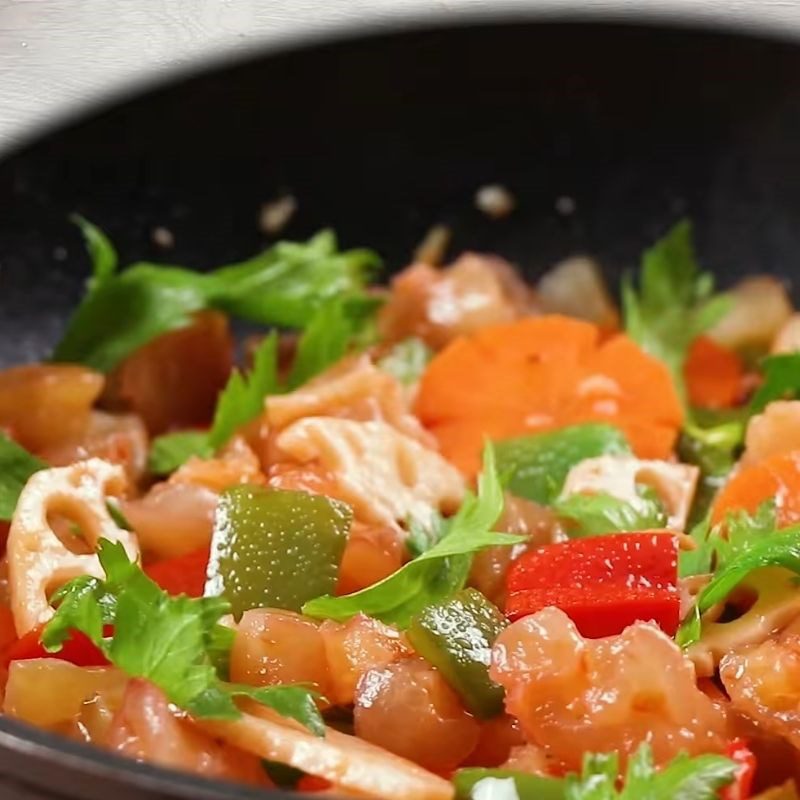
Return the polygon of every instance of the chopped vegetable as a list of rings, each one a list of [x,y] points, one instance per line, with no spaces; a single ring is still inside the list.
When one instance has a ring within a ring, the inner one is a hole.
[[[545,546],[524,554],[513,563],[507,575],[508,597],[505,610],[507,616],[514,621],[549,606],[554,606],[567,613],[584,636],[596,638],[617,634],[637,620],[653,620],[668,634],[673,635],[679,623],[679,596],[677,590],[677,552],[675,536],[657,533],[630,533],[579,539]]]
[[[280,242],[251,260],[203,274],[181,268],[138,263],[121,272],[108,270],[108,255],[104,256],[100,281],[94,281],[69,323],[63,338],[54,353],[54,360],[82,363],[104,372],[109,371],[132,352],[161,334],[186,326],[194,313],[207,308],[215,308],[261,324],[304,327],[326,300],[362,290],[370,271],[379,264],[377,257],[369,251],[361,250],[339,253],[333,233],[325,230],[305,243]]]
[[[238,486],[221,494],[216,514],[205,594],[212,596],[224,595],[231,605],[236,618],[251,608],[268,607],[299,611],[305,602],[335,587],[340,562],[352,521],[352,512],[344,503],[321,495],[251,486]]]
[[[142,572],[138,565],[129,561],[122,545],[101,540],[98,554],[106,579],[83,576],[68,583],[55,594],[53,600],[58,605],[55,616],[44,628],[41,638],[47,652],[58,654],[73,629],[84,633],[110,662],[132,677],[145,678],[160,688],[172,702],[198,717],[231,720],[241,716],[233,698],[249,697],[299,722],[320,735],[324,732],[324,726],[315,704],[313,691],[297,686],[249,687],[226,683],[219,679],[215,665],[230,652],[232,632],[219,624],[219,619],[231,610],[229,604],[221,598],[171,597]],[[113,626],[113,636],[106,636],[106,626]]]
[[[719,789],[728,785],[734,780],[737,767],[732,760],[723,756],[710,754],[693,757],[679,755],[661,769],[656,769],[653,763],[652,749],[649,744],[643,743],[629,761],[622,789],[618,789],[619,759],[617,754],[585,754],[581,776],[571,775],[566,778],[565,800],[715,800]]]
[[[195,598],[203,597],[209,558],[209,550],[206,546],[184,555],[158,561],[144,568],[144,573],[162,589],[172,596],[184,595]]]
[[[506,625],[505,617],[476,589],[463,589],[445,601],[429,605],[412,619],[407,635],[414,649],[441,672],[450,685],[458,692],[468,710],[480,718],[489,718],[502,712],[504,692],[501,687],[493,682],[488,675],[492,646],[496,638]]]
[[[760,366],[763,376],[763,382],[751,399],[749,410],[750,414],[758,413],[764,409],[767,404],[775,400],[797,398],[800,393],[800,353],[789,353],[769,356],[762,361]]]
[[[379,367],[390,374],[403,384],[407,386],[415,384],[420,378],[433,355],[433,351],[426,345],[424,341],[416,337],[410,337],[397,343],[378,363]]]
[[[452,778],[456,793],[456,800],[563,800],[565,796],[565,783],[563,779],[536,775],[504,769],[475,768],[459,769]]]
[[[489,546],[511,545],[524,541],[525,537],[494,532],[490,530],[503,512],[503,496],[495,465],[494,451],[488,443],[484,450],[484,466],[478,481],[478,496],[468,494],[458,511],[448,522],[446,534],[434,545],[396,572],[378,583],[356,593],[339,597],[323,596],[307,602],[303,607],[303,613],[313,617],[334,619],[344,621],[361,612],[400,627],[407,627],[413,617],[427,606],[445,599],[463,587],[468,574],[473,554]]]
[[[470,768],[459,770],[453,778],[457,800],[715,800],[719,789],[730,785],[736,774],[735,756],[704,755],[691,758],[681,754],[661,769],[654,767],[651,745],[643,743],[629,761],[622,788],[618,788],[619,758],[616,753],[597,754],[585,753],[582,774],[571,773],[562,779],[542,777],[509,770]],[[743,793],[742,800],[749,796]]]
[[[747,800],[751,795],[751,791],[756,769],[756,757],[743,739],[735,739],[728,744],[725,751],[725,755],[738,765],[734,781],[723,789],[720,795],[721,800]]]
[[[92,265],[92,276],[89,283],[90,288],[96,288],[116,273],[118,265],[118,256],[114,246],[102,230],[80,215],[74,213],[70,218],[79,228],[83,236]]]
[[[698,336],[691,345],[683,369],[684,379],[687,385],[688,401],[691,405],[703,408],[716,409],[730,408],[738,404],[742,399],[744,370],[742,361],[736,353],[718,344],[706,336]]]
[[[148,457],[148,469],[155,475],[167,475],[174,471],[192,457],[210,458],[213,454],[213,450],[210,446],[208,439],[208,433],[203,431],[179,431],[158,436],[152,442]]]
[[[730,300],[723,296],[713,296],[713,277],[711,273],[700,271],[694,250],[690,222],[683,220],[675,225],[665,236],[643,254],[637,293],[630,278],[623,281],[622,294],[626,332],[649,353],[667,365],[681,397],[686,398],[684,379],[684,364],[693,342],[723,317],[730,307]]]
[[[12,516],[20,494],[30,476],[37,471],[48,467],[45,463],[31,454],[0,431],[0,520],[10,520]]]
[[[684,647],[696,642],[702,634],[701,616],[716,604],[723,602],[740,583],[755,570],[767,567],[780,566],[800,575],[800,523],[788,528],[779,529],[774,505],[765,502],[753,516],[744,511],[734,514],[729,514],[724,523],[711,530],[705,546],[710,549],[714,557],[714,576],[698,596],[694,608],[684,621],[676,639]]]
[[[752,465],[740,467],[724,485],[715,499],[711,509],[711,521],[713,525],[723,522],[729,511],[743,510],[753,514],[764,501],[780,497],[780,502],[776,507],[779,527],[783,527],[800,521],[800,452],[773,455]]]
[[[495,444],[499,474],[507,477],[507,489],[516,495],[543,504],[552,504],[560,493],[570,469],[582,460],[602,455],[625,455],[631,452],[626,438],[618,428],[604,423],[584,423],[546,432],[499,441]]]
[[[54,653],[48,651],[42,641],[43,626],[38,626],[22,636],[0,653],[0,668],[7,667],[11,662],[31,659],[54,658],[66,661],[78,666],[108,666],[109,661],[103,652],[84,634],[79,631],[70,631],[60,650]]]
[[[636,531],[666,528],[667,518],[663,506],[652,490],[642,489],[640,500],[635,504],[605,493],[589,494],[575,493],[557,501],[553,507],[554,512],[565,521],[568,535],[572,538],[577,538],[624,531]]]
[[[480,446],[485,436],[497,440],[589,422],[604,422],[620,428],[638,457],[662,459],[670,456],[684,414],[668,370],[624,334],[602,339],[600,329],[591,324],[559,316],[542,316],[505,324],[487,326],[470,335],[459,338],[434,357],[422,378],[415,409],[422,422],[435,434],[443,454],[469,475],[478,470]]]

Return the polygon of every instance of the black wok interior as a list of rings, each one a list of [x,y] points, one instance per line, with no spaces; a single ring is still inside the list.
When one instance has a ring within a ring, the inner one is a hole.
[[[405,32],[303,48],[217,69],[142,95],[46,136],[0,162],[0,366],[44,357],[79,296],[89,266],[78,235],[66,216],[76,210],[103,227],[118,246],[123,262],[146,259],[206,268],[249,255],[267,243],[256,227],[259,205],[286,190],[296,195],[300,208],[284,235],[303,238],[323,226],[335,227],[344,246],[373,246],[385,256],[389,268],[400,268],[428,227],[438,221],[454,226],[453,252],[466,248],[496,251],[516,261],[533,277],[561,257],[577,252],[595,253],[613,276],[634,265],[642,248],[681,215],[693,218],[703,259],[725,285],[745,272],[768,271],[793,280],[800,251],[800,49],[793,44],[710,32],[601,25],[523,24]],[[159,776],[159,771],[144,767],[121,775],[115,764],[73,745],[54,755],[50,737],[37,733],[33,744],[20,727],[0,719],[0,771],[14,778],[0,794],[9,800],[107,797],[110,788],[118,798],[233,797],[235,792]],[[507,219],[492,222],[473,209],[473,191],[486,182],[503,182],[517,197],[518,209]],[[150,240],[156,225],[174,232],[175,249],[162,252]],[[573,198],[576,211],[566,216],[555,209],[558,197]],[[103,771],[103,781],[86,775],[86,769]]]

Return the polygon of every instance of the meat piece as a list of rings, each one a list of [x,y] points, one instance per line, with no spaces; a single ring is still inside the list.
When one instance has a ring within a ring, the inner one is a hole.
[[[145,426],[137,416],[130,414],[117,415],[99,411],[92,411],[89,415],[87,427],[79,439],[43,449],[40,453],[43,459],[53,466],[66,466],[75,462],[93,457],[122,466],[125,470],[130,483],[134,485],[140,481],[147,469],[148,435]]]
[[[146,681],[136,679],[129,682],[121,707],[116,715],[109,731],[107,745],[110,750],[133,759],[211,778],[262,786],[270,785],[259,759],[211,736],[198,728],[188,716],[171,705],[159,689]]]
[[[92,407],[103,389],[104,379],[102,375],[82,366],[61,364],[35,364],[15,367],[0,372],[0,430],[5,430],[24,447],[37,453],[79,440],[86,432]]]
[[[257,686],[301,683],[311,686],[324,695],[328,696],[330,682],[325,647],[319,627],[316,623],[293,612],[274,609],[252,609],[244,613],[238,625],[230,660],[230,678],[234,682]]]
[[[542,277],[537,286],[537,301],[545,313],[562,314],[591,322],[606,330],[615,330],[619,328],[619,313],[609,293],[599,265],[592,259],[582,256],[576,256],[561,261]]]
[[[766,275],[754,275],[743,280],[728,293],[733,305],[726,315],[708,332],[709,336],[720,344],[734,350],[749,348],[769,348],[777,334],[790,318],[793,310],[791,302],[784,285],[774,277]]]
[[[776,401],[768,404],[762,412],[752,417],[748,423],[745,438],[745,450],[741,461],[743,465],[753,464],[775,455],[786,454],[795,451],[800,451],[800,401],[793,400],[789,401]]]
[[[142,418],[151,434],[159,434],[174,428],[189,428],[206,425],[211,421],[219,392],[223,389],[233,367],[234,341],[225,315],[214,311],[197,313],[190,325],[162,335],[139,349],[122,362],[109,376],[103,402],[112,410],[133,412]]]
[[[379,326],[382,337],[391,341],[397,341],[413,336],[419,337],[436,350],[460,335],[472,332],[485,325],[511,321],[534,311],[533,295],[511,265],[500,258],[466,252],[447,268],[440,270],[425,264],[413,264],[392,280],[390,297],[380,313]]]
[[[459,472],[435,452],[383,422],[358,422],[344,419],[323,417],[308,417],[292,424],[277,437],[277,447],[300,463],[315,462],[333,476],[339,488],[338,495],[352,506],[357,517],[364,521],[390,526],[414,518],[424,524],[430,520],[433,511],[452,512],[458,507],[464,491],[464,482]]]
[[[796,621],[782,633],[757,644],[748,645],[723,656],[720,665],[720,678],[730,698],[733,710],[754,721],[761,730],[786,739],[796,748],[800,748],[800,626]]]
[[[353,704],[358,682],[361,676],[370,669],[381,669],[402,658],[410,656],[413,652],[402,634],[392,627],[359,613],[343,624],[327,619],[320,627],[332,683],[330,699],[337,704],[348,705]]]
[[[569,618],[559,609],[547,608],[512,624],[498,638],[493,649],[490,676],[506,689],[506,709],[519,719],[526,739],[568,770],[579,770],[584,752],[618,752],[624,761],[645,740],[652,745],[656,763],[663,764],[683,750],[691,754],[719,751],[724,747],[724,718],[709,698],[697,688],[693,666],[672,640],[650,623],[635,623],[616,636],[593,640],[582,638]]]
[[[429,769],[439,772],[446,772],[458,766],[475,747],[479,737],[479,726],[476,720],[467,713],[456,694],[437,670],[420,657],[398,661],[383,668],[370,669],[360,678],[356,692],[354,716],[356,734],[362,738]]]

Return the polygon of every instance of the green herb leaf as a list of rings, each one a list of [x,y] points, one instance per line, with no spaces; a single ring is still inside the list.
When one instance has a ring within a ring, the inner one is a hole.
[[[498,469],[503,476],[508,476],[507,487],[513,494],[546,505],[552,504],[560,493],[570,469],[578,463],[586,459],[603,455],[628,455],[631,450],[622,432],[613,426],[601,423],[587,423],[562,428],[558,430],[503,440],[495,444]]]
[[[189,324],[193,314],[209,306],[209,297],[203,275],[173,267],[159,267],[148,264],[137,264],[116,275],[108,276],[87,294],[72,316],[62,339],[53,354],[53,361],[81,363],[102,372],[108,372],[133,352],[158,336]]]
[[[429,550],[445,536],[449,529],[449,521],[442,516],[439,512],[435,511],[425,523],[412,517],[407,521],[408,535],[406,542],[406,547],[414,559]]]
[[[505,769],[465,768],[454,773],[453,780],[457,800],[563,800],[565,789],[564,779],[545,777]]]
[[[372,252],[360,250],[339,253],[334,235],[326,230],[305,243],[281,242],[250,260],[203,274],[182,268],[140,263],[118,273],[113,249],[103,235],[87,222],[83,232],[89,239],[95,274],[89,291],[69,322],[63,338],[53,354],[54,360],[85,364],[106,373],[137,349],[162,334],[188,325],[194,313],[207,308],[214,308],[262,324],[303,328],[319,309],[330,299],[359,293],[379,261]]]
[[[723,295],[713,296],[713,277],[711,273],[700,271],[693,247],[691,225],[684,219],[675,225],[665,236],[643,254],[640,272],[638,294],[630,278],[623,279],[622,294],[626,332],[647,352],[660,360],[669,368],[679,394],[685,399],[686,395],[683,373],[683,367],[689,348],[696,337],[710,328],[723,317],[730,307],[730,299]]]
[[[401,627],[407,627],[412,617],[428,605],[444,599],[463,587],[474,553],[489,546],[510,545],[524,541],[524,537],[492,531],[492,527],[502,513],[504,503],[503,492],[496,470],[493,448],[487,444],[483,457],[483,468],[478,480],[478,495],[468,494],[459,510],[449,521],[446,535],[432,547],[385,579],[361,591],[348,595],[336,597],[326,595],[307,602],[303,607],[303,613],[313,617],[346,620],[361,612]]]
[[[355,298],[340,297],[329,301],[316,312],[299,340],[297,352],[288,381],[288,389],[296,388],[338,361],[345,355],[364,321],[363,305]]]
[[[717,755],[705,755],[690,757],[684,754],[679,755],[659,771],[653,766],[652,749],[648,743],[643,743],[630,758],[622,790],[617,790],[618,758],[617,753],[600,755],[585,754],[581,776],[571,775],[566,778],[565,800],[715,800],[719,789],[731,783],[735,778],[737,766],[731,759]]]
[[[118,262],[118,255],[113,245],[106,235],[96,226],[80,215],[74,213],[69,219],[80,228],[92,263],[92,277],[89,283],[90,289],[96,288],[116,273]]]
[[[279,242],[266,251],[244,262],[221,268],[212,273],[215,286],[214,305],[232,315],[258,323],[285,327],[304,328],[316,312],[329,300],[359,292],[380,266],[380,260],[374,252],[362,249],[340,252],[333,231],[324,230],[305,243]]]
[[[714,576],[697,598],[695,607],[682,624],[675,639],[684,647],[696,642],[701,634],[698,618],[716,604],[724,601],[737,586],[754,571],[766,567],[785,567],[800,576],[800,524],[778,530],[773,501],[767,501],[761,505],[753,515],[741,511],[729,514],[724,522],[709,533],[705,547],[711,551],[714,564]]]
[[[398,342],[378,363],[379,367],[393,376],[401,383],[407,386],[411,386],[417,382],[426,368],[433,355],[433,351],[420,339],[415,337],[411,337]]]
[[[568,534],[572,538],[579,538],[617,532],[628,532],[662,528],[666,526],[667,519],[663,506],[653,493],[643,494],[636,503],[628,502],[605,493],[594,494],[573,494],[556,502],[553,507],[557,515],[567,521]]]
[[[105,580],[83,576],[71,581],[56,594],[54,600],[58,605],[55,615],[42,632],[42,642],[49,652],[58,651],[72,630],[79,630],[88,636],[113,664],[130,676],[146,678],[163,690],[170,701],[196,715],[220,719],[234,719],[241,715],[233,699],[238,696],[247,696],[307,726],[317,733],[325,730],[314,701],[315,693],[300,686],[277,686],[264,689],[227,684],[219,678],[217,669],[222,643],[229,648],[233,640],[218,622],[231,608],[223,598],[171,597],[148,578],[138,565],[129,561],[122,544],[101,540],[98,555],[105,574]],[[113,625],[113,636],[106,638],[103,634],[104,625]]]
[[[749,407],[749,413],[753,414],[761,412],[767,404],[775,400],[797,398],[800,393],[800,353],[789,353],[770,356],[764,359],[761,364],[761,368],[763,375],[763,382],[752,398]]]
[[[213,449],[209,444],[207,432],[199,431],[181,431],[156,437],[152,442],[148,458],[148,470],[155,475],[168,475],[177,469],[191,457],[196,456],[207,458],[213,456]]]
[[[656,769],[653,764],[652,749],[648,743],[642,743],[630,759],[622,788],[618,788],[619,761],[617,753],[585,753],[581,774],[570,773],[564,779],[546,778],[506,770],[471,768],[457,771],[453,779],[457,800],[664,800],[716,800],[719,789],[732,783],[738,767],[730,758],[712,754],[690,757],[681,753],[661,769]]]
[[[0,431],[0,520],[10,520],[16,507],[19,496],[28,480],[35,472],[48,468],[45,463],[31,454]]]
[[[212,449],[216,450],[227,442],[239,428],[256,418],[264,411],[264,398],[278,390],[277,363],[277,352],[278,344],[277,333],[273,332],[260,343],[253,357],[253,367],[246,377],[237,371],[233,372],[218,400],[211,429],[208,435],[208,442]]]

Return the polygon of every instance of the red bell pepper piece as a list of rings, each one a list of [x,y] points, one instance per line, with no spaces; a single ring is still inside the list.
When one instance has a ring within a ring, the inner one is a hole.
[[[105,666],[110,663],[103,654],[86,635],[78,631],[73,631],[58,652],[51,653],[46,651],[40,640],[40,636],[44,626],[38,626],[9,645],[0,653],[0,667],[7,667],[12,661],[45,658],[51,658],[67,661],[77,666]]]
[[[308,774],[301,777],[298,782],[296,788],[300,792],[310,792],[327,791],[334,785],[325,778],[318,776]]]
[[[584,637],[598,638],[617,634],[637,620],[654,620],[667,634],[674,635],[679,622],[679,596],[677,588],[677,538],[662,532],[616,534],[580,539],[544,546],[523,555],[512,564],[507,575],[506,615],[513,621],[549,606],[558,607],[570,617]]]
[[[756,758],[743,739],[734,739],[726,746],[725,755],[730,758],[739,765],[733,782],[720,791],[720,800],[746,800],[750,797],[757,763]]]
[[[203,595],[210,552],[208,546],[178,557],[159,561],[145,567],[144,572],[165,591],[174,596],[182,594],[197,598]]]

